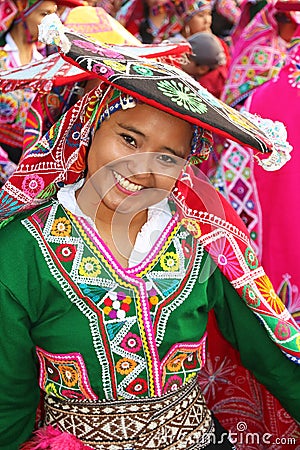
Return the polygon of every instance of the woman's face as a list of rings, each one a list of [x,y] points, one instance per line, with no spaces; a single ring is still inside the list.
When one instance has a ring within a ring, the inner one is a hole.
[[[30,34],[31,36],[32,42],[37,42],[38,40],[38,25],[40,25],[42,20],[45,16],[56,12],[57,8],[56,4],[54,1],[50,0],[43,0],[32,12],[32,13],[27,16],[25,20]]]
[[[112,211],[126,212],[133,207],[138,210],[142,210],[166,197],[170,192],[181,172],[191,148],[191,142],[193,133],[192,126],[187,122],[145,104],[138,104],[134,108],[115,112],[108,120],[103,122],[95,134],[88,156],[87,164],[88,168],[86,183],[92,183],[93,191],[97,191],[97,197],[102,201],[101,206]]]
[[[210,11],[203,11],[196,14],[188,21],[189,35],[191,36],[199,32],[211,32],[212,16]]]

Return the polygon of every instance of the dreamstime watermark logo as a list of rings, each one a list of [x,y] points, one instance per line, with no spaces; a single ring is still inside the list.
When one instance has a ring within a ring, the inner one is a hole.
[[[296,438],[294,437],[283,436],[277,437],[270,433],[266,433],[252,432],[248,430],[247,422],[241,421],[236,424],[236,431],[230,431],[228,437],[231,443],[235,445],[255,445],[262,444],[267,446],[276,444],[277,445],[296,445]]]

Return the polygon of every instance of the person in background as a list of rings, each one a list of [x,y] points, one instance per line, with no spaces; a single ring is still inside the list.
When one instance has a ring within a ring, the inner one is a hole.
[[[182,32],[183,36],[187,38],[199,32],[211,32],[212,18],[212,6],[210,0],[198,0],[191,2],[187,5],[186,10],[184,25]]]
[[[116,15],[116,19],[130,32],[142,42],[146,44],[159,43],[170,38],[177,37],[183,39],[180,33],[184,24],[183,14],[184,14],[186,1],[176,2],[172,0],[130,0],[121,7]]]
[[[211,28],[212,22],[212,5],[210,1],[206,0],[200,0],[189,3],[186,9],[184,20],[184,26],[181,32],[183,36],[189,40],[195,35],[197,34],[196,41],[192,39],[191,44],[201,39],[199,33],[209,33],[217,39],[220,47],[222,46],[225,57],[225,62],[222,61],[221,65],[215,69],[217,71],[212,74],[209,71],[203,82],[210,86],[210,91],[214,90],[217,97],[220,97],[220,87],[224,85],[224,79],[227,75],[231,59],[230,50],[228,44],[222,39],[214,35]],[[217,84],[214,89],[210,82],[214,77]],[[203,40],[208,41],[207,35]],[[211,38],[211,46],[214,41]]]
[[[200,32],[193,35],[187,39],[192,48],[192,54],[188,56],[189,62],[181,67],[183,70],[194,78],[212,94],[218,98],[220,98],[222,91],[223,93],[224,86],[228,72],[228,68],[226,62],[226,55],[219,39],[211,33],[204,32]]]
[[[219,37],[225,40],[230,46],[231,42],[231,34],[233,29],[240,20],[241,12],[239,1],[235,0],[214,0],[212,8],[212,23],[211,28],[213,33]]]
[[[5,24],[0,40],[0,68],[5,70],[34,62],[45,57],[37,50],[38,32],[38,26],[46,15],[50,14],[56,11],[56,2],[51,0],[25,0],[18,2],[8,1],[7,8],[1,10],[4,15],[1,19]],[[17,164],[22,153],[23,136],[27,112],[36,94],[29,90],[25,89],[6,94],[0,93],[0,144],[7,153],[10,160]],[[9,20],[5,21],[7,13],[9,16]]]
[[[243,30],[237,40],[234,44],[228,77],[221,98],[224,101],[232,107],[241,108],[244,102],[254,89],[277,75],[279,71],[284,64],[289,43],[296,30],[299,17],[291,10],[282,10],[280,6],[287,2],[281,2],[276,0],[272,0],[259,12],[255,15],[253,19]],[[293,1],[288,4],[293,6]]]

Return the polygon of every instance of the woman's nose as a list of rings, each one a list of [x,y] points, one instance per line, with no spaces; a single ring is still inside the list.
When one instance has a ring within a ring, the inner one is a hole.
[[[155,169],[155,155],[150,152],[137,152],[139,153],[132,154],[128,162],[128,168],[130,172],[134,177],[139,178],[146,177],[151,175]]]

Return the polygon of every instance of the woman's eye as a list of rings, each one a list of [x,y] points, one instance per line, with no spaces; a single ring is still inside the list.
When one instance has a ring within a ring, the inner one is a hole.
[[[137,143],[136,145],[136,141],[132,136],[125,134],[123,134],[121,135],[125,142],[130,145],[136,147]]]
[[[176,164],[177,162],[177,160],[173,157],[167,154],[162,154],[158,156],[158,159],[163,162],[165,163],[172,164]]]

